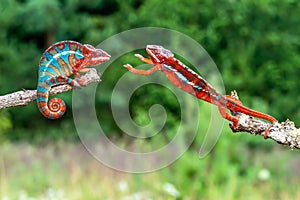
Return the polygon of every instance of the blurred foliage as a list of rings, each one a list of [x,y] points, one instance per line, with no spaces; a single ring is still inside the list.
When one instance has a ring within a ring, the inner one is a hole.
[[[96,44],[113,35],[131,28],[153,26],[169,28],[184,33],[199,42],[208,52],[216,63],[223,77],[227,92],[236,89],[245,105],[254,109],[271,114],[281,121],[289,118],[297,122],[300,117],[300,113],[297,108],[300,102],[298,79],[300,72],[300,59],[298,55],[300,48],[300,29],[298,25],[300,2],[293,0],[278,1],[270,0],[266,1],[234,0],[204,0],[200,2],[196,0],[187,1],[173,0],[162,3],[157,0],[132,0],[128,1],[114,0],[93,0],[89,1],[71,0],[52,1],[40,0],[0,0],[0,93],[4,94],[25,88],[32,89],[36,87],[38,64],[41,55],[47,47],[57,41],[70,39],[85,43]],[[17,140],[26,138],[30,140],[37,137],[41,134],[56,138],[55,130],[64,127],[70,127],[62,130],[59,136],[68,138],[73,130],[71,107],[71,93],[60,95],[67,102],[68,110],[63,119],[52,121],[42,118],[33,102],[27,107],[7,109],[11,126],[7,131],[10,139]],[[179,119],[176,98],[169,98],[164,89],[157,88],[150,86],[142,89],[134,94],[136,100],[131,106],[135,122],[142,123],[147,122],[147,108],[159,100],[166,109],[170,118],[168,126],[171,130]],[[133,56],[113,62],[114,67],[105,71],[96,102],[98,114],[105,123],[112,136],[120,131],[112,121],[112,116],[109,108],[111,92],[118,78],[127,71],[122,68],[122,64],[138,62]]]
[[[55,42],[63,40],[73,40],[94,45],[120,32],[139,27],[163,27],[178,31],[187,35],[200,43],[216,63],[221,73],[228,94],[232,90],[237,90],[242,102],[248,107],[273,115],[280,121],[288,118],[299,124],[300,114],[298,107],[300,103],[300,90],[298,77],[300,73],[300,28],[299,24],[300,10],[300,2],[295,0],[192,0],[188,1],[176,0],[165,1],[153,0],[88,0],[0,0],[0,96],[23,88],[35,89],[37,82],[37,73],[39,60],[44,50]],[[72,144],[61,142],[65,140],[78,140],[72,114],[72,92],[59,95],[67,103],[67,111],[61,120],[46,120],[39,112],[34,102],[24,107],[11,108],[0,111],[0,175],[1,179],[0,188],[2,195],[7,195],[17,199],[21,190],[25,190],[28,196],[45,198],[50,191],[59,193],[60,189],[64,190],[70,199],[106,199],[110,198],[119,199],[136,191],[147,191],[155,199],[174,199],[162,189],[166,182],[174,186],[182,196],[177,199],[220,199],[220,195],[225,199],[269,199],[299,199],[299,173],[296,152],[282,151],[279,146],[270,141],[257,137],[240,134],[222,134],[213,152],[203,160],[199,160],[197,153],[205,135],[201,134],[208,128],[211,112],[209,104],[199,100],[200,114],[199,131],[190,149],[174,164],[155,173],[135,175],[128,179],[124,175],[105,168],[99,170],[99,163],[90,160],[85,151]],[[159,103],[164,107],[168,116],[165,127],[150,139],[132,142],[132,138],[123,134],[113,118],[111,108],[111,94],[119,78],[127,71],[121,66],[126,63],[136,65],[140,63],[130,52],[112,63],[102,76],[102,82],[98,85],[95,103],[99,122],[107,135],[116,140],[121,147],[136,146],[145,150],[156,149],[165,145],[173,139],[179,125],[181,112],[178,100],[166,88],[155,85],[146,85],[135,91],[130,101],[130,113],[136,123],[142,125],[150,124],[149,110],[152,105]],[[124,177],[128,180],[129,190],[124,193],[115,188]],[[193,116],[183,126],[187,138],[194,134],[188,123],[196,123]],[[119,93],[118,107],[124,106],[124,94]],[[271,176],[267,178],[259,175],[266,170]],[[24,145],[22,141],[29,141],[38,145]],[[226,124],[223,133],[232,133]],[[132,81],[136,78],[145,78],[132,75]],[[13,145],[9,141],[19,141]],[[57,146],[51,145],[54,139]],[[185,112],[192,112],[188,107]]]
[[[205,199],[209,200],[222,199],[226,200],[239,199],[285,199],[300,199],[299,182],[300,175],[298,169],[299,163],[298,152],[283,151],[278,149],[267,153],[260,151],[255,152],[247,150],[241,141],[247,138],[247,136],[240,136],[232,137],[228,134],[221,137],[221,142],[209,156],[200,160],[196,151],[188,151],[178,160],[173,164],[153,173],[135,174],[119,173],[112,169],[99,163],[83,146],[60,140],[55,143],[38,146],[26,143],[5,143],[0,146],[1,175],[0,184],[0,199],[103,199],[171,199]],[[124,165],[133,165],[128,161],[124,160]],[[166,185],[174,189],[167,190]]]

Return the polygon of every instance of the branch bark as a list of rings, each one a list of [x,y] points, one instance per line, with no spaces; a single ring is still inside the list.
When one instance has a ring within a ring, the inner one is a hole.
[[[35,90],[27,90],[23,89],[22,91],[18,91],[13,93],[1,96],[0,97],[0,110],[3,109],[11,107],[21,106],[25,106],[36,99],[37,97],[37,91]],[[100,76],[94,68],[91,68],[91,70],[81,77],[86,80],[87,84],[89,84],[93,82],[99,82],[101,81]],[[49,91],[49,96],[58,94],[69,91],[73,89],[70,85],[66,84],[55,86]]]
[[[275,141],[280,144],[284,145],[288,145],[289,147],[293,149],[293,148],[300,149],[300,129],[295,127],[295,126],[294,122],[293,122],[288,119],[285,122],[277,123],[273,125],[267,137]],[[270,125],[270,124],[253,118],[249,116],[244,114],[240,114],[240,117],[238,129],[232,131],[237,132],[242,132],[249,133],[253,135],[258,135],[263,136],[265,132]]]
[[[272,126],[268,135],[268,139],[269,138],[275,141],[280,144],[289,146],[290,148],[294,149],[300,149],[300,129],[295,127],[295,126],[294,122],[293,122],[288,119],[284,122],[278,123],[276,123]],[[239,117],[240,116],[238,129],[234,130],[232,129],[233,132],[242,132],[249,133],[253,135],[258,135],[263,136],[265,131],[267,130],[270,125],[270,124],[260,120],[254,118],[250,116],[246,115],[242,113],[238,113]],[[231,96],[238,98],[236,91],[233,91]]]
[[[288,147],[293,148],[300,149],[300,129],[296,129],[294,122],[287,119],[285,122],[279,123],[274,124],[269,133],[267,137],[273,140],[280,144],[290,146]],[[36,99],[37,90],[24,90],[5,95],[0,96],[0,110],[10,107],[24,106]],[[249,133],[253,135],[258,135],[263,136],[270,124],[247,115],[239,113],[240,117],[238,129],[232,131],[235,132],[242,132]],[[82,77],[86,80],[87,84],[94,82],[101,82],[100,76],[94,68],[90,68],[92,69]],[[67,84],[52,87],[48,95],[54,95],[72,90],[73,88]],[[232,96],[238,98],[236,92],[232,92]]]

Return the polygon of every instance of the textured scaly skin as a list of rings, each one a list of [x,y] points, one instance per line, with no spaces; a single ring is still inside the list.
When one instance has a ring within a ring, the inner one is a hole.
[[[50,100],[48,105],[49,90],[54,86],[67,83],[76,88],[80,88],[86,86],[86,82],[80,76],[78,72],[86,72],[89,70],[88,66],[93,66],[98,65],[110,59],[110,55],[104,51],[96,48],[88,44],[84,45],[74,41],[61,41],[49,47],[44,53],[41,58],[39,65],[38,79],[37,92],[37,104],[40,111],[46,118],[53,119],[57,119],[61,117],[65,112],[66,108],[64,101],[58,98],[54,98]],[[76,78],[75,79],[69,78],[73,73]]]
[[[175,86],[196,97],[205,101],[213,104],[217,106],[222,117],[232,122],[232,128],[237,130],[239,118],[240,117],[231,115],[226,112],[226,108],[235,113],[241,113],[270,121],[272,123],[269,127],[265,132],[264,137],[266,138],[269,131],[272,126],[277,120],[271,116],[266,114],[255,111],[244,106],[242,104],[238,99],[225,95],[223,95],[218,92],[203,78],[174,57],[174,54],[170,51],[158,45],[148,45],[146,50],[151,59],[145,58],[139,54],[134,55],[142,61],[146,63],[154,65],[154,67],[148,70],[141,70],[135,69],[129,64],[124,65],[127,69],[136,74],[145,75],[149,75],[153,73],[158,70],[162,71],[166,76]]]

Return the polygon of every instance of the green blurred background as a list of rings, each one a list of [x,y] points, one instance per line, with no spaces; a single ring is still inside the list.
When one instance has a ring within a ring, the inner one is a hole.
[[[167,28],[181,32],[196,40],[205,48],[217,65],[223,78],[227,93],[236,89],[245,106],[270,114],[282,122],[288,118],[299,126],[300,113],[298,107],[300,100],[300,90],[298,77],[300,73],[300,25],[300,2],[295,0],[200,0],[183,1],[179,0],[162,1],[156,0],[88,0],[0,0],[0,96],[23,88],[35,89],[37,82],[37,73],[39,60],[44,50],[55,42],[63,40],[73,40],[94,45],[116,34],[129,29],[150,26]],[[186,153],[170,166],[156,172],[144,174],[128,174],[115,171],[94,160],[82,146],[78,138],[71,113],[72,93],[59,95],[67,104],[69,109],[62,119],[52,121],[45,119],[39,112],[35,103],[22,107],[0,110],[0,199],[174,199],[300,199],[299,169],[300,159],[298,150],[293,151],[261,137],[255,137],[248,134],[233,134],[226,124],[220,139],[211,154],[203,159],[198,159],[198,151],[203,139],[200,134]],[[172,139],[172,135],[180,120],[180,109],[176,98],[170,98],[170,93],[164,88],[153,85],[146,86],[136,91],[131,107],[134,121],[141,124],[149,124],[148,108],[159,99],[169,115],[166,126],[158,138],[138,144],[122,134],[113,121],[110,108],[110,96],[115,83],[126,71],[121,65],[125,63],[140,64],[131,54],[115,61],[102,77],[101,91],[96,99],[97,113],[101,117],[107,136],[120,145],[150,145],[154,142],[159,146]],[[210,113],[206,103],[199,101],[201,114]]]

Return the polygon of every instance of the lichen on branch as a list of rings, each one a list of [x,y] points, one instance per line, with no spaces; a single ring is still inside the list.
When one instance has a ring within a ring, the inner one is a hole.
[[[278,123],[280,122],[278,122],[273,125],[270,130],[268,134],[268,138],[273,140],[280,144],[289,146],[289,147],[293,149],[293,148],[300,149],[300,129],[295,127],[295,126],[294,122],[293,122],[288,119],[284,122]],[[244,132],[249,133],[253,135],[257,135],[264,136],[265,131],[269,128],[270,124],[260,120],[254,118],[250,116],[246,115],[242,113],[238,113],[239,117],[239,124],[238,128],[234,130],[232,129],[233,132]],[[231,94],[232,97],[238,98],[236,91],[233,91]]]

